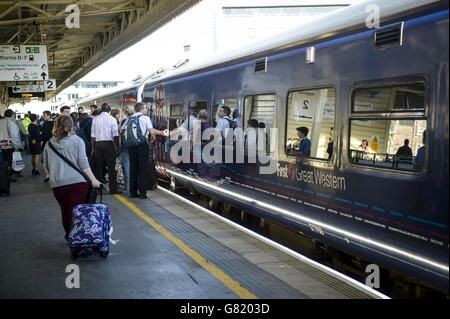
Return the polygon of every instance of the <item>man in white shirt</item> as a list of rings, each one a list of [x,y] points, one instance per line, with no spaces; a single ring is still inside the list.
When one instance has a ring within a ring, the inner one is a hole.
[[[140,130],[144,141],[140,144],[136,146],[127,147],[129,153],[130,163],[130,198],[134,198],[138,197],[142,199],[147,198],[146,193],[148,175],[149,151],[147,143],[149,135],[155,135],[168,136],[168,130],[162,131],[153,128],[153,126],[150,117],[146,116],[147,108],[146,104],[142,102],[138,102],[135,106],[135,112],[129,119],[130,122],[132,117],[138,117]],[[127,136],[127,140],[132,137]],[[128,128],[127,133],[128,135]]]
[[[91,155],[93,156],[95,164],[95,175],[98,180],[103,181],[103,171],[104,163],[106,163],[108,167],[109,189],[110,194],[119,194],[122,192],[117,190],[117,173],[115,169],[115,159],[119,154],[119,137],[117,120],[109,114],[110,110],[110,106],[108,103],[104,103],[101,108],[101,113],[92,120],[91,135],[92,144],[91,147]]]
[[[12,109],[7,109],[4,113],[4,118],[0,120],[0,140],[10,141],[1,146],[4,159],[7,162],[10,169],[10,174],[15,173],[12,169],[12,157],[13,152],[17,151],[22,148],[22,142],[20,138],[19,128],[13,121],[14,117],[14,113]],[[12,183],[16,181],[15,179],[11,179]]]

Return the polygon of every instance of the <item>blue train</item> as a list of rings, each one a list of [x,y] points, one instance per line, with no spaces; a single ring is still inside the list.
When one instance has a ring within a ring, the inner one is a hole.
[[[173,130],[186,122],[184,140],[168,142],[167,138],[158,136],[153,144],[153,156],[160,175],[288,228],[343,251],[431,286],[448,294],[449,276],[449,153],[449,79],[449,8],[448,1],[384,1],[362,2],[331,13],[296,29],[240,50],[214,57],[197,65],[184,64],[169,70],[159,70],[141,84],[94,100],[99,104],[115,96],[116,102],[107,101],[119,107],[139,101],[148,103],[155,128]],[[199,141],[193,123],[188,118],[206,112],[205,126],[214,128],[221,119],[220,111],[227,105],[237,128],[248,131],[248,120],[253,118],[264,125],[255,159],[244,143],[244,161],[238,161],[237,140],[213,150],[220,155],[214,161],[198,160],[198,153],[211,156],[211,139],[208,135]],[[307,127],[310,146],[307,156],[299,152],[298,127]],[[190,153],[186,160],[179,162],[173,154]]]

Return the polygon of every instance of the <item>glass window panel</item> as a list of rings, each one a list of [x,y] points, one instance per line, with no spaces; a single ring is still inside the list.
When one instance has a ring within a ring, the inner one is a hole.
[[[184,107],[182,103],[177,103],[179,104],[174,104],[170,105],[170,109],[169,126],[169,130],[173,130],[179,126],[180,126],[183,120],[183,109]]]
[[[273,94],[263,94],[259,95],[247,96],[244,103],[244,116],[243,127],[248,129],[248,120],[257,120],[253,123],[259,128],[261,128],[265,131],[263,135],[265,139],[265,143],[263,142],[266,151],[271,153],[275,151],[276,141],[272,140],[278,136],[273,135],[272,137],[270,128],[274,128],[277,103],[277,96]],[[251,140],[253,136],[259,136],[255,133],[248,136],[245,145],[246,149],[250,145],[254,144],[255,146],[259,147],[258,141],[253,138],[254,141]]]
[[[189,134],[189,135],[192,140],[195,125],[194,122],[197,121],[204,121],[202,122],[208,121],[208,106],[207,101],[193,101],[189,102],[189,107],[190,117],[188,122],[189,128],[188,126]],[[206,127],[206,125],[203,126]]]
[[[425,160],[426,140],[425,136],[427,124],[427,120],[372,120],[350,120],[350,160],[354,163],[373,166],[415,171],[419,171],[423,168]]]
[[[414,83],[410,84],[404,84],[396,86],[358,89],[354,91],[352,103],[354,112],[370,112],[393,111],[424,111],[425,107],[425,99],[426,91],[424,83]]]
[[[333,147],[333,135],[335,115],[335,90],[331,88],[306,90],[290,92],[288,98],[287,130],[286,139],[286,151],[289,155],[298,156],[308,156],[316,158],[327,159],[331,158]],[[302,128],[306,128],[308,132],[306,138],[300,137],[298,128]]]
[[[229,97],[225,98],[215,98],[213,99],[212,120],[212,127],[216,127],[218,121],[219,121],[220,117],[218,115],[220,105],[221,106],[226,105],[230,107],[231,111],[231,113],[230,118],[236,121],[239,128],[240,126],[241,128],[241,117],[239,113],[236,97]]]

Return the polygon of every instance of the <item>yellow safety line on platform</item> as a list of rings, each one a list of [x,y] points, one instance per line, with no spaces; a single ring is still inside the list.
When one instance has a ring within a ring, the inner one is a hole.
[[[240,297],[246,299],[257,299],[258,297],[253,294],[224,272],[200,254],[169,231],[163,226],[150,217],[133,203],[129,201],[121,195],[113,195],[120,201],[159,232],[173,243],[202,267],[209,272],[226,286],[234,292]]]

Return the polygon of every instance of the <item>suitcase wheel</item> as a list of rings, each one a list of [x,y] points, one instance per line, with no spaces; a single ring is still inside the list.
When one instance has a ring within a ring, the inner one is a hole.
[[[107,251],[105,252],[100,252],[100,255],[102,259],[106,259],[108,255],[109,252]]]

